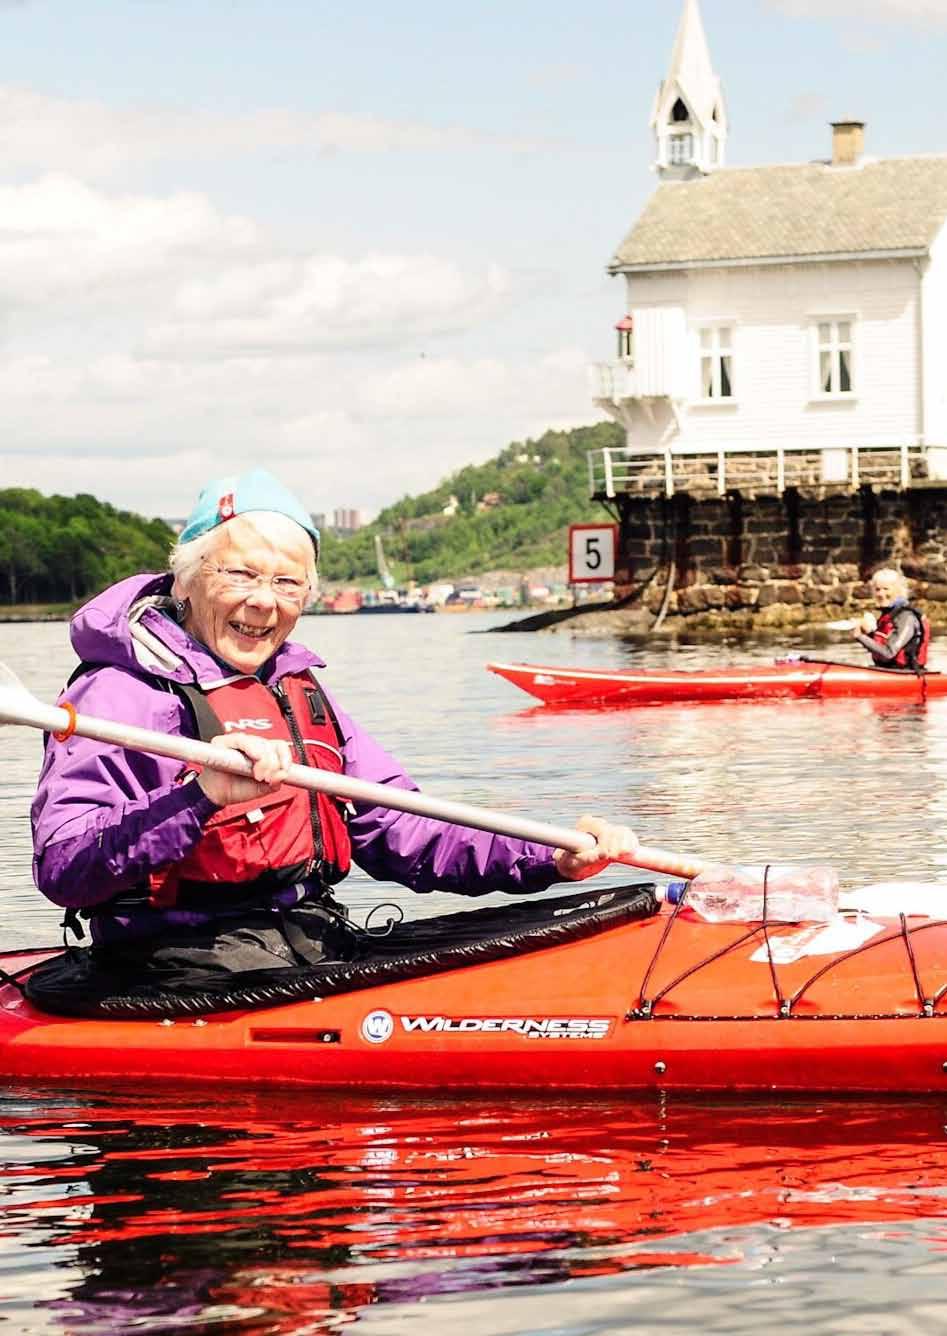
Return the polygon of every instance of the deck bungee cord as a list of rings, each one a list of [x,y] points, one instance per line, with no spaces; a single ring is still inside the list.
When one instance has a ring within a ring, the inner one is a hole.
[[[933,992],[923,987],[912,938],[928,931],[947,927],[947,917],[909,925],[905,914],[898,914],[898,929],[878,936],[835,955],[787,994],[782,990],[778,962],[770,933],[771,928],[788,926],[785,922],[765,920],[747,927],[746,932],[701,959],[692,962],[651,997],[647,995],[648,982],[665,948],[670,949],[673,928],[682,904],[677,904],[667,919],[662,934],[646,967],[637,1002],[624,1016],[626,1021],[663,1019],[675,1021],[812,1020],[907,1020],[932,1018],[947,1019],[947,1015],[936,1013],[937,1004],[947,995],[947,968],[944,969],[944,982]],[[795,1009],[816,983],[854,958],[892,942],[903,941],[917,1000],[917,1011],[860,1011],[853,1009],[800,1017]],[[673,991],[705,969],[759,937],[763,940],[772,984],[775,1009],[770,1015],[761,1011],[733,1013],[658,1012],[659,1004],[672,1001]]]

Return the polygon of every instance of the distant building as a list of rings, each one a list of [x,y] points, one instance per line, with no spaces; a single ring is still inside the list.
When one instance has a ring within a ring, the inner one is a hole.
[[[626,453],[592,460],[593,494],[606,498],[634,488],[656,455],[667,465],[651,470],[665,493],[678,491],[678,477],[693,480],[696,455],[705,457],[701,476],[723,496],[745,452],[770,453],[780,492],[803,478],[793,474],[808,451],[805,479],[857,486],[890,454],[880,476],[901,488],[947,478],[947,381],[942,374],[947,344],[947,155],[875,159],[865,155],[864,125],[854,119],[832,123],[831,155],[827,160],[744,168],[725,167],[728,121],[720,82],[713,68],[697,0],[686,0],[667,75],[659,87],[651,117],[658,185],[607,267],[624,282],[626,314],[618,322],[616,356],[590,368],[594,402],[626,429]]]
[[[915,581],[912,594],[941,625],[947,622],[947,279],[947,154],[876,159],[865,153],[865,126],[855,119],[833,121],[826,159],[733,169],[725,164],[730,123],[696,0],[685,0],[670,63],[651,109],[656,187],[607,266],[625,289],[613,358],[590,368],[594,402],[624,429],[624,445],[590,452],[589,491],[619,524],[615,593],[663,621],[666,614],[733,624],[783,626],[838,617],[841,609],[861,609],[870,593],[863,580],[876,562],[896,563]]]
[[[357,531],[363,526],[364,521],[362,510],[350,508],[336,508],[333,513],[333,521],[332,526],[337,533],[349,533]]]

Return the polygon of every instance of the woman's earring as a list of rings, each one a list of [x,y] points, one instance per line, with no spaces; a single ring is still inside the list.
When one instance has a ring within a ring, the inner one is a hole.
[[[179,624],[183,624],[189,609],[189,600],[185,599],[174,599],[172,607],[174,618]]]

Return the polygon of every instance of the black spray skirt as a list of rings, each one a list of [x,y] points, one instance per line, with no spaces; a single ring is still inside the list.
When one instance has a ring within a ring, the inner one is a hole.
[[[654,915],[659,907],[653,884],[635,884],[401,922],[380,931],[365,930],[347,921],[340,906],[303,906],[282,915],[250,914],[224,928],[118,947],[72,947],[36,968],[26,982],[25,993],[35,1007],[58,1014],[132,1019],[191,1015],[231,1010],[245,1010],[353,991],[505,958],[592,936],[617,924]]]

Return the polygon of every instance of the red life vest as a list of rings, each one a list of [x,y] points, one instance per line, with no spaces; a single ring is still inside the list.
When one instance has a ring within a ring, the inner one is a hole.
[[[897,614],[906,611],[910,613],[915,621],[915,635],[893,660],[893,666],[915,669],[926,667],[931,631],[929,619],[912,606],[904,604],[896,608],[885,608],[879,616],[877,626],[871,637],[877,643],[884,645],[895,630]]]
[[[200,886],[232,888],[236,899],[252,896],[254,881],[271,891],[314,877],[327,884],[343,879],[351,865],[351,845],[344,817],[344,804],[330,796],[285,785],[247,802],[225,805],[206,822],[200,840],[182,861],[149,876],[150,903],[157,908],[174,906],[185,883],[188,897],[200,902]],[[317,685],[307,673],[284,676],[274,687],[267,687],[254,677],[242,677],[202,692],[204,710],[193,699],[193,688],[184,692],[192,702],[201,733],[245,732],[290,742],[299,763],[340,773],[344,765],[338,728]],[[207,704],[215,717],[208,722]]]

